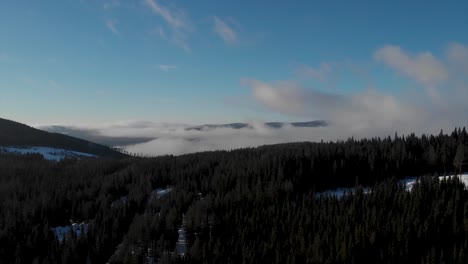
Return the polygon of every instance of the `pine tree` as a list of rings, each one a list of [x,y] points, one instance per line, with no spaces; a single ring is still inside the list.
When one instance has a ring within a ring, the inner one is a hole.
[[[465,150],[463,145],[459,145],[457,149],[456,154],[454,160],[454,166],[458,169],[458,173],[461,177],[462,171],[462,166],[463,166]]]

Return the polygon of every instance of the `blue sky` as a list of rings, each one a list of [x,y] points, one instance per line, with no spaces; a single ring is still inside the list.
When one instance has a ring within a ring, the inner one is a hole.
[[[253,120],[282,121],[297,121],[334,118],[336,114],[325,106],[346,102],[352,107],[341,110],[348,111],[371,100],[395,101],[394,107],[399,108],[410,95],[423,94],[421,104],[432,106],[457,100],[442,96],[447,86],[464,94],[467,83],[462,71],[468,48],[468,1],[233,1],[129,0],[47,0],[41,1],[4,0],[0,4],[0,116],[32,124],[45,123],[63,124],[115,122],[122,120],[144,120],[191,123],[219,123]],[[392,116],[389,123],[400,120]]]

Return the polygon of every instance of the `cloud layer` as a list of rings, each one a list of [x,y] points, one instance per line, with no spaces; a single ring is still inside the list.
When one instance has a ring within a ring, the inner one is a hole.
[[[143,121],[131,121],[107,125],[83,128],[52,126],[41,126],[40,128],[53,132],[58,132],[80,137],[100,142],[106,142],[110,145],[116,145],[116,143],[122,143],[123,147],[131,153],[140,154],[151,156],[171,154],[177,155],[196,152],[214,150],[227,150],[248,147],[253,147],[268,144],[302,141],[311,141],[323,139],[335,140],[334,135],[328,134],[326,127],[294,127],[287,125],[281,128],[274,128],[266,126],[263,122],[250,122],[249,128],[236,129],[230,128],[218,128],[206,130],[188,130],[186,129],[195,125],[162,123]]]

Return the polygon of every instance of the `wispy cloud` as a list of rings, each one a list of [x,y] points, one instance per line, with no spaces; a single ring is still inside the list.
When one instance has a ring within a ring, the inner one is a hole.
[[[116,26],[118,24],[118,20],[116,19],[107,19],[105,23],[107,28],[113,33],[118,36],[120,36],[120,33]]]
[[[158,68],[163,71],[168,72],[168,71],[177,69],[179,68],[175,65],[170,65],[160,64],[162,65],[158,65]]]
[[[166,40],[167,39],[167,35],[165,31],[162,27],[158,27],[157,31],[156,31],[162,39]]]
[[[331,72],[332,67],[331,63],[326,62],[322,62],[317,68],[314,68],[309,66],[303,65],[298,68],[298,73],[302,76],[308,78],[314,78],[318,79],[322,81],[326,80],[329,76]]]
[[[49,80],[48,83],[49,87],[54,90],[60,89],[60,87],[58,83],[54,80]]]
[[[108,10],[120,7],[121,6],[121,2],[118,0],[107,0],[109,1],[105,1],[102,6],[104,10]]]
[[[455,100],[455,97],[447,98],[450,94],[460,93],[468,97],[468,80],[466,77],[468,74],[468,46],[458,43],[452,43],[447,46],[445,56],[437,58],[429,52],[423,52],[412,55],[397,46],[387,45],[375,51],[374,58],[376,61],[381,62],[397,72],[414,80],[426,89],[426,94],[432,99],[434,103],[441,105],[447,105],[447,99]],[[455,85],[458,89],[454,90]]]
[[[231,44],[236,43],[238,39],[238,35],[232,26],[228,25],[230,20],[223,20],[220,18],[214,15],[213,20],[213,29],[216,34],[227,44]]]
[[[171,41],[182,48],[186,51],[190,51],[190,47],[188,43],[188,38],[193,28],[193,25],[189,21],[188,17],[184,11],[180,9],[172,8],[167,7],[160,4],[155,0],[145,0],[146,5],[155,13],[158,15],[166,22],[172,33],[171,37]],[[163,33],[164,31],[159,30]],[[165,32],[163,35],[165,36]]]
[[[178,28],[187,28],[188,26],[184,12],[180,10],[172,10],[159,4],[158,4],[156,0],[145,0],[145,1],[150,8],[156,13],[162,17],[165,21],[173,27]]]

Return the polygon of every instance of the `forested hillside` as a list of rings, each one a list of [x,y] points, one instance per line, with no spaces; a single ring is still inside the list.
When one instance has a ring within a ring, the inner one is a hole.
[[[30,127],[29,126],[12,121],[0,118],[0,146],[25,147],[30,147],[35,146],[57,148],[88,153],[103,157],[107,157],[120,158],[128,156],[112,149],[112,148],[94,143],[84,140],[57,133],[51,133]]]
[[[426,176],[409,193],[398,180],[411,176],[445,175],[465,170],[464,164],[468,151],[468,135],[465,129],[456,129],[449,134],[418,137],[414,135],[336,142],[283,144],[249,149],[207,152],[180,156],[165,156],[151,159],[135,158],[120,159],[70,159],[55,163],[47,161],[36,155],[19,156],[7,154],[0,154],[0,263],[154,263],[256,263],[398,263],[468,263],[468,192],[457,178],[440,181]],[[334,187],[358,187],[358,192],[342,197],[317,197],[317,193]],[[361,186],[372,186],[370,193],[363,193]],[[65,232],[76,227],[79,232]]]

